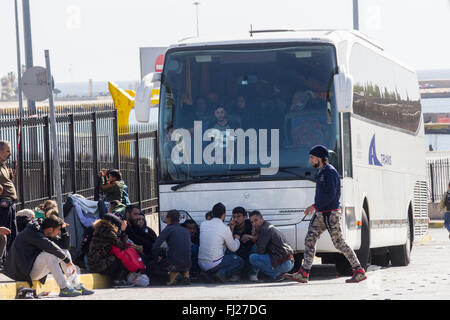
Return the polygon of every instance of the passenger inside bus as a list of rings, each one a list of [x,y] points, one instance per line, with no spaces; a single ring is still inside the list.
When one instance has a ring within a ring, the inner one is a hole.
[[[255,128],[256,124],[255,121],[254,112],[251,108],[248,102],[248,99],[243,95],[238,95],[234,101],[236,103],[232,104],[231,109],[235,115],[240,117],[241,121],[241,127],[244,131],[250,128]]]
[[[308,147],[309,145],[314,144],[329,138],[327,103],[322,99],[314,99],[314,93],[310,90],[298,90],[293,94],[290,110],[292,111],[285,115],[283,127],[287,138],[285,147],[290,148]]]
[[[267,129],[267,150],[271,150],[271,146],[273,134],[272,129],[278,129],[280,150],[279,157],[279,167],[293,167],[298,176],[310,171],[309,163],[305,161],[299,164],[298,159],[303,159],[311,146],[316,144],[335,145],[339,135],[339,120],[333,96],[332,76],[334,72],[333,51],[327,46],[295,46],[283,48],[257,48],[253,50],[235,51],[226,49],[215,51],[185,51],[175,52],[167,57],[177,68],[167,68],[165,72],[166,76],[162,89],[162,102],[160,110],[163,126],[172,125],[174,129],[183,128],[189,130],[193,136],[194,121],[202,120],[202,134],[211,127],[223,131],[241,128],[245,131],[252,128],[256,130],[259,139],[260,129]],[[236,158],[230,167],[217,163],[207,166],[203,163],[185,163],[173,165],[174,170],[170,170],[170,153],[166,158],[169,165],[161,171],[172,171],[172,180],[180,180],[213,174],[226,174],[238,168],[251,170],[264,164],[258,162],[256,166],[250,162],[250,139],[246,138],[245,149],[245,165],[238,164]],[[211,140],[203,140],[202,151],[210,144]],[[280,170],[276,176],[293,175]],[[191,143],[191,158],[194,154],[194,143]],[[222,108],[214,110],[219,102]],[[336,162],[336,168],[340,170],[340,164]]]
[[[307,105],[309,101],[313,99],[314,95],[314,93],[310,90],[300,90],[295,92],[292,98],[290,109],[292,111],[300,111],[304,109]]]

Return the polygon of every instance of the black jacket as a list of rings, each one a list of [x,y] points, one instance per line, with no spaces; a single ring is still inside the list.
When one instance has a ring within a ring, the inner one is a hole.
[[[236,254],[244,259],[248,258],[251,252],[251,250],[254,244],[253,241],[249,240],[248,241],[244,243],[245,242],[240,241],[241,243],[239,249],[234,253]],[[236,234],[240,236],[242,238],[243,235],[248,234],[246,235],[251,235],[252,233],[252,225],[249,219],[246,219],[244,223],[245,225],[244,229],[242,233],[239,233],[237,226],[236,225],[233,231],[233,236]]]
[[[281,264],[288,260],[293,259],[293,251],[282,233],[274,226],[265,220],[260,229],[257,233],[256,252],[258,254],[269,254],[271,261],[273,267],[275,268]]]
[[[40,225],[36,220],[27,224],[26,228],[18,234],[14,242],[11,247],[11,251],[8,255],[4,271],[7,276],[17,281],[27,281],[32,284],[30,274],[37,256],[44,251],[54,255],[61,259],[66,263],[71,262],[70,257],[61,249],[69,249],[70,243],[70,236],[66,229],[62,229],[60,237],[53,239],[47,238],[42,231]],[[43,284],[45,281],[45,277],[40,280]]]
[[[157,237],[156,233],[150,228],[146,226],[141,228],[136,225],[131,226],[129,225],[126,230],[128,237],[134,244],[143,246],[144,252],[148,257],[152,257],[152,247]]]

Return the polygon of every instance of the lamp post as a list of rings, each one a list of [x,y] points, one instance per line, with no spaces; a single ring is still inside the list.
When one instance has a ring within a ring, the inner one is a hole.
[[[20,47],[19,30],[18,9],[17,0],[15,0],[15,12],[16,32],[17,56],[18,74],[18,86],[19,106],[19,113],[21,118],[23,115],[23,108],[22,89],[22,79],[21,81],[22,75],[21,61],[20,52]]]
[[[353,29],[358,30],[359,30],[359,21],[358,4],[358,0],[353,0]]]
[[[23,0],[22,2],[24,33],[25,55],[26,69],[33,67],[33,60],[32,45],[31,30],[30,11],[30,7],[29,0]],[[30,114],[36,114],[36,109],[35,102],[31,100],[28,100],[28,110]]]

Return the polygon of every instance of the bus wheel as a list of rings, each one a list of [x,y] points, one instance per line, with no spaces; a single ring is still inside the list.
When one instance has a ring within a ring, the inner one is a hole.
[[[363,207],[362,212],[361,245],[360,249],[355,251],[355,253],[362,267],[366,270],[370,259],[370,232],[368,220],[367,215]],[[344,276],[352,275],[352,268],[350,264],[346,258],[343,254],[336,254],[336,269],[339,275]]]
[[[362,208],[362,212],[361,219],[362,223],[361,230],[361,244],[360,249],[355,252],[360,263],[362,267],[363,267],[366,271],[371,257],[370,256],[370,232],[369,223],[368,219],[367,214],[364,208]]]
[[[406,243],[402,245],[394,246],[389,247],[389,253],[391,261],[392,266],[406,266],[408,265],[410,261],[411,243],[411,239],[410,222],[408,218],[407,232]]]
[[[303,253],[295,253],[294,256],[294,265],[293,270],[297,271],[302,265],[303,257]]]
[[[389,266],[389,262],[390,262],[388,253],[386,252],[387,253],[375,254],[377,255],[371,254],[371,265],[377,265],[382,267],[386,267]]]
[[[335,262],[336,270],[340,276],[351,276],[352,274],[352,268],[349,262],[346,257],[342,254],[337,252]]]

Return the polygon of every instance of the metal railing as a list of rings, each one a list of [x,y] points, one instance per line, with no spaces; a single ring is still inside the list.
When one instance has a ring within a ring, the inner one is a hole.
[[[450,158],[440,159],[427,160],[428,190],[428,201],[433,203],[434,202],[439,202],[441,199],[443,194],[447,191],[450,180]]]
[[[15,181],[18,198],[17,206],[21,208],[33,208],[48,199],[56,199],[55,193],[52,161],[54,161],[53,149],[58,147],[61,170],[61,182],[64,202],[69,194],[80,194],[87,198],[97,200],[99,195],[96,187],[98,171],[103,168],[110,169],[115,168],[120,170],[127,186],[131,203],[140,205],[142,210],[153,212],[157,210],[157,189],[155,171],[157,129],[147,125],[137,125],[126,128],[118,128],[117,113],[113,105],[101,104],[98,109],[104,110],[88,112],[77,106],[64,106],[57,110],[56,121],[58,146],[53,146],[50,137],[50,118],[46,115],[39,115],[31,117],[23,117],[21,124],[17,114],[0,109],[0,140],[10,141],[12,154],[6,165],[14,170],[16,177]],[[19,139],[23,140],[19,151]]]

